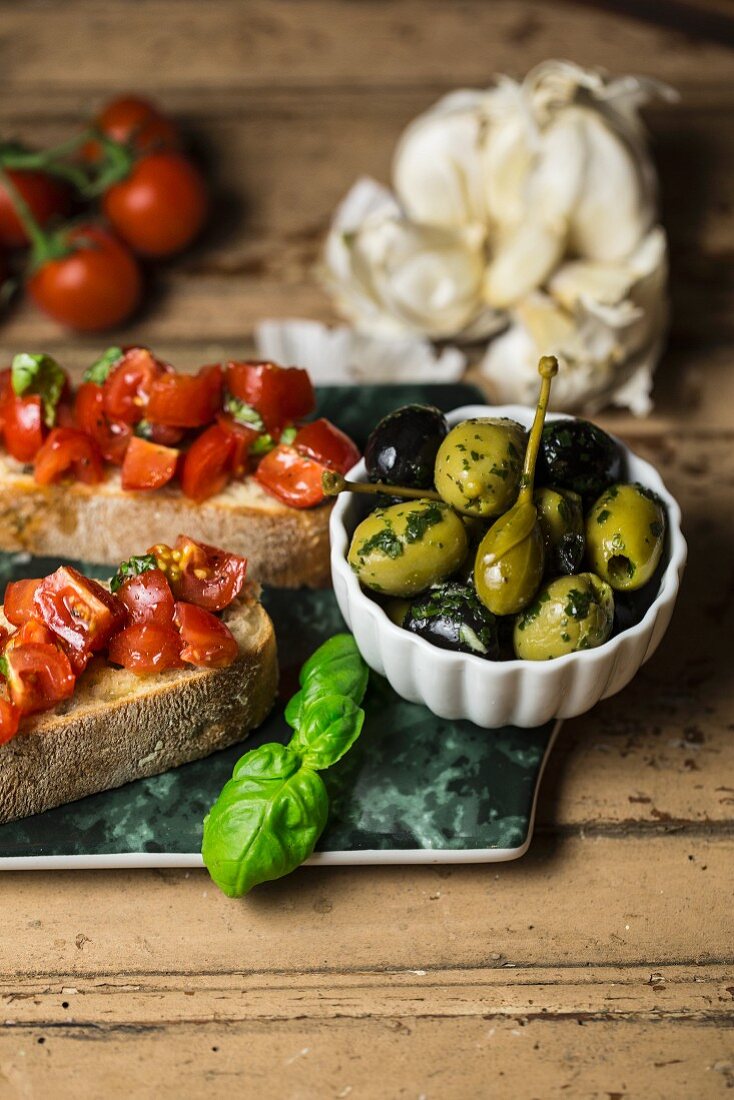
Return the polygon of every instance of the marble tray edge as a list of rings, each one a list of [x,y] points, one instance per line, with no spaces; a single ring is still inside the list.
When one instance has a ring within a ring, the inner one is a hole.
[[[539,767],[526,837],[522,844],[513,848],[427,849],[374,849],[316,852],[304,862],[304,866],[322,867],[329,866],[453,864],[508,862],[521,858],[528,850],[533,836],[538,795],[547,763],[563,722],[557,718]],[[127,853],[105,853],[93,855],[72,855],[0,857],[0,871],[96,870],[174,868],[204,868],[200,853],[131,852]]]

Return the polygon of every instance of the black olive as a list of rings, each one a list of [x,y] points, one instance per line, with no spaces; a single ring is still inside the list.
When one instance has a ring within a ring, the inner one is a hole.
[[[609,486],[624,479],[623,456],[619,446],[609,435],[592,423],[579,419],[554,421],[545,425],[536,470],[536,484],[572,490],[580,495],[586,503],[591,503]]]
[[[571,532],[562,535],[554,551],[552,563],[552,570],[560,575],[573,575],[579,572],[585,549],[585,542],[582,534]]]
[[[365,460],[368,477],[370,481],[421,489],[433,488],[436,453],[448,432],[447,422],[440,410],[432,406],[414,404],[404,406],[390,413],[379,422],[370,435],[365,450]]]
[[[499,657],[497,621],[494,615],[486,609],[477,596],[473,586],[454,582],[447,582],[433,586],[412,601],[403,621],[403,627],[441,648],[467,653],[493,660]]]

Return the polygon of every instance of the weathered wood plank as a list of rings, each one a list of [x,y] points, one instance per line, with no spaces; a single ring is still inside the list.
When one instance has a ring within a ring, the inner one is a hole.
[[[238,1023],[257,1020],[403,1018],[470,1017],[527,1022],[552,1016],[588,1021],[660,1020],[719,1023],[734,1007],[734,971],[713,967],[624,967],[508,969],[499,960],[494,969],[409,971],[386,973],[325,974],[306,972],[260,975],[147,975],[128,980],[75,980],[75,984],[6,980],[0,981],[0,1027],[35,1027],[46,1031],[65,1026],[81,1028],[96,1024],[108,1029],[121,1026],[147,1027],[165,1024]]]
[[[202,1099],[237,1093],[262,1098],[274,1096],[313,1100],[381,1100],[386,1096],[462,1097],[490,1095],[498,1100],[528,1100],[557,1095],[675,1100],[721,1097],[733,1080],[731,1030],[688,1023],[615,1023],[557,1019],[523,1022],[475,1017],[456,1019],[405,1019],[258,1022],[235,1024],[209,1023],[110,1029],[96,1024],[87,1028],[60,1027],[47,1034],[33,1028],[0,1032],[0,1086],[8,1097],[53,1096],[59,1100],[75,1100],[80,1095],[113,1100],[135,1096]]]
[[[731,20],[723,12],[717,29],[695,15],[695,5],[660,5],[656,24],[635,18],[635,5],[607,12],[592,4],[561,3],[550,6],[538,0],[496,0],[492,5],[473,0],[448,5],[437,0],[398,0],[388,5],[361,0],[253,0],[245,6],[236,0],[210,0],[205,6],[193,0],[149,0],[144,4],[79,0],[72,5],[59,0],[36,0],[19,5],[7,0],[1,5],[0,67],[7,82],[16,87],[176,88],[202,86],[241,89],[264,84],[287,86],[339,82],[368,87],[381,83],[408,84],[418,81],[448,84],[485,82],[493,71],[521,72],[547,57],[571,57],[625,72],[631,67],[653,69],[662,79],[692,84],[730,79]],[[691,16],[681,25],[674,8],[688,7]]]
[[[656,968],[661,964],[730,963],[734,929],[730,901],[734,878],[734,840],[727,835],[714,840],[677,835],[623,839],[537,836],[527,857],[514,864],[452,868],[303,869],[288,879],[260,889],[245,902],[232,902],[219,893],[203,872],[60,872],[54,875],[19,873],[0,876],[0,911],[13,913],[13,933],[0,940],[0,974],[19,980],[63,978],[64,985],[99,978],[132,981],[137,974],[254,973],[316,970],[333,972],[482,967],[498,965],[543,966],[626,965]]]

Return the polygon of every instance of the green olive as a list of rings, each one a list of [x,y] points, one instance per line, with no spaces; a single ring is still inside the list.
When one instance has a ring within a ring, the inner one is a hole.
[[[612,631],[614,615],[614,596],[610,586],[593,573],[584,573],[579,575],[559,577],[545,585],[539,592],[535,600],[518,615],[514,625],[513,640],[515,654],[518,658],[528,660],[546,660],[560,657],[573,652],[598,647],[608,640]]]
[[[547,488],[540,488],[534,492],[534,501],[543,536],[546,562],[546,571],[550,576],[571,574],[575,573],[581,565],[584,549],[584,525],[582,501],[578,494],[570,490]]]
[[[469,516],[488,518],[498,516],[511,507],[518,493],[526,440],[524,429],[514,420],[499,418],[478,418],[462,422],[452,429],[443,441],[438,451],[435,470],[435,485],[442,498],[459,512]]]
[[[616,590],[627,591],[639,589],[651,578],[661,558],[664,547],[666,516],[662,503],[651,491],[637,484],[619,484],[612,486],[603,493],[591,508],[586,521],[586,539],[588,560],[593,570]]]
[[[347,559],[363,586],[391,596],[411,597],[425,590],[430,585],[446,579],[460,567],[467,553],[468,543],[465,526],[460,517],[444,502],[427,499],[421,499],[374,510],[355,530]]]
[[[411,606],[410,601],[406,599],[396,598],[389,598],[384,605],[384,610],[393,623],[401,627],[403,626]]]

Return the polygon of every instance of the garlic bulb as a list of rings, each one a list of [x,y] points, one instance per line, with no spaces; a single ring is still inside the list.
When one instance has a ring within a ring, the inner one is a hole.
[[[359,181],[339,207],[325,244],[321,275],[341,312],[359,330],[382,336],[414,334],[437,338],[477,339],[487,335],[503,325],[504,319],[486,305],[483,295],[485,265],[485,231],[476,222],[454,229],[408,221],[391,194],[372,180]]]
[[[667,316],[665,289],[667,270],[667,249],[664,231],[656,226],[629,257],[621,262],[571,261],[561,266],[549,282],[548,292],[534,291],[515,307],[510,327],[491,344],[480,367],[498,400],[529,402],[536,391],[536,363],[540,354],[556,354],[563,366],[554,385],[553,407],[571,410],[599,407],[610,399],[641,415],[649,411],[652,370],[659,352]]]

